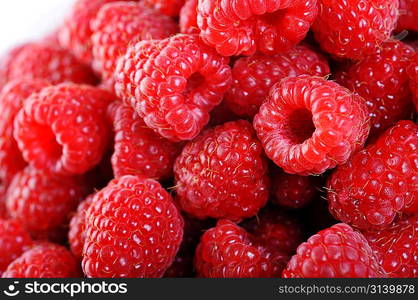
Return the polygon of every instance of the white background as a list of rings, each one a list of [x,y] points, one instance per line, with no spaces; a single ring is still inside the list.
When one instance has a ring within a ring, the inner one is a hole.
[[[65,16],[69,11],[74,0],[0,0],[0,55],[10,48],[18,43],[38,39],[51,32],[61,24]]]

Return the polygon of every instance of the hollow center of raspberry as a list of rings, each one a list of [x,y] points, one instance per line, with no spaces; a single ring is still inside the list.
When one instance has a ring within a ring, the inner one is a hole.
[[[285,14],[286,14],[286,10],[285,9],[281,9],[271,13],[267,13],[261,16],[262,21],[267,25],[273,26],[277,25],[279,21],[281,21]]]
[[[305,109],[297,109],[290,113],[288,120],[287,127],[287,136],[291,141],[291,142],[295,144],[299,144],[303,143],[307,139],[311,138],[316,129],[313,122],[312,118],[312,114],[309,110]]]
[[[62,146],[57,143],[55,135],[49,127],[46,126],[42,126],[36,130],[38,130],[38,136],[40,141],[41,141],[40,145],[44,153],[47,160],[56,162],[55,161],[59,160],[62,154]]]
[[[187,85],[185,91],[186,95],[188,95],[195,89],[204,83],[205,79],[200,73],[197,72],[193,74],[192,75],[188,80]]]

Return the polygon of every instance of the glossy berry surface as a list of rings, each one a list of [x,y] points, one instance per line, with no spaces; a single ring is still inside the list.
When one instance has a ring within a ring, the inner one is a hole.
[[[404,30],[418,31],[418,25],[416,21],[416,20],[418,16],[418,3],[414,0],[399,0],[399,17],[397,25],[396,31],[400,32]]]
[[[195,34],[200,32],[200,30],[197,24],[197,12],[198,0],[186,0],[186,1],[180,12],[179,19],[180,32],[183,33],[191,34]]]
[[[256,215],[259,209],[266,204],[269,194],[269,179],[267,175],[267,163],[260,143],[256,138],[255,133],[249,122],[241,120],[239,121],[229,122],[206,131],[195,140],[187,144],[175,163],[174,170],[176,182],[176,195],[182,209],[191,215],[198,218],[226,218],[236,221]]]
[[[281,81],[273,87],[269,97],[261,107],[254,120],[254,127],[268,157],[287,172],[292,174],[307,175],[320,174],[335,167],[339,164],[346,162],[354,152],[362,148],[368,136],[370,127],[367,115],[367,108],[362,98],[337,84],[318,77],[300,76],[293,78],[287,78]]]

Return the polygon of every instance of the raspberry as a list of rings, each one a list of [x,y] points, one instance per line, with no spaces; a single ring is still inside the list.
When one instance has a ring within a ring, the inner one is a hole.
[[[209,230],[204,233],[196,250],[195,263],[196,271],[200,277],[213,278],[257,278],[278,277],[286,264],[288,256],[267,245],[260,244],[255,237],[234,223],[228,220],[220,220],[215,227]]]
[[[24,252],[29,249],[32,245],[32,240],[30,236],[18,222],[11,220],[0,219],[0,274],[6,270],[7,266]]]
[[[401,212],[418,212],[418,156],[417,152],[418,146],[418,126],[410,121],[401,121],[384,134],[373,144],[354,155],[350,161],[343,165],[338,167],[329,180],[328,185],[328,199],[330,212],[339,220],[365,230],[372,229],[379,229],[389,226]]]
[[[15,58],[19,53],[21,50],[25,48],[25,47],[30,44],[23,44],[15,47],[9,50],[5,55],[0,58],[0,92],[3,87],[8,81],[10,76],[10,69],[13,62]]]
[[[3,89],[0,94],[0,110],[2,113],[2,118],[0,118],[0,180],[3,184],[8,185],[15,174],[26,166],[26,162],[24,161],[13,136],[14,120],[15,117],[23,105],[24,101],[33,93],[38,92],[49,84],[47,82],[40,80],[17,80],[13,81],[10,81]]]
[[[217,52],[224,56],[241,55],[253,55],[257,50],[266,54],[270,54],[287,51],[304,39],[318,13],[317,0],[251,0],[241,1],[227,0],[223,1],[199,0],[197,21],[198,25],[201,30],[201,37],[207,44],[216,48]]]
[[[252,233],[261,244],[267,245],[271,248],[286,254],[293,255],[296,251],[297,248],[304,240],[302,223],[294,216],[283,212],[277,209],[270,208],[265,210],[255,218],[241,224],[248,232]]]
[[[412,91],[413,95],[413,99],[416,109],[417,113],[418,111],[418,53],[412,57],[410,65],[408,69],[408,73],[410,81],[410,87]]]
[[[389,277],[400,278],[416,278],[418,275],[418,215],[405,218],[385,229],[377,232],[372,231],[364,232],[364,234],[370,245],[379,259],[380,263],[385,271],[386,271]]]
[[[115,135],[115,150],[112,157],[112,164],[114,173],[116,178],[126,175],[141,175],[148,178],[163,179],[167,179],[171,177],[175,158],[177,157],[181,150],[181,145],[173,143],[159,136],[152,130],[147,127],[144,122],[132,108],[115,102],[110,109],[114,110],[113,119]]]
[[[93,34],[91,38],[93,47],[93,68],[107,83],[108,86],[113,86],[113,76],[117,63],[117,59],[125,53],[130,44],[134,44],[142,40],[151,39],[163,39],[177,32],[177,24],[169,17],[161,15],[153,10],[144,8],[142,4],[134,2],[114,2],[103,6],[99,11],[91,26]]]
[[[285,77],[293,77],[301,75],[325,76],[331,72],[327,62],[324,58],[307,47],[300,45],[285,53],[271,56],[259,54],[249,57],[240,58],[235,64],[232,71],[233,83],[231,88],[226,95],[226,101],[229,106],[237,115],[253,117],[258,112],[261,105],[268,96],[271,87]]]
[[[283,273],[283,278],[377,278],[386,277],[386,273],[380,266],[377,259],[364,236],[354,230],[348,225],[341,223],[319,232],[308,239],[308,241],[300,245],[297,250],[297,254],[292,257]]]
[[[113,95],[99,89],[85,85],[63,84],[56,86],[48,87],[28,98],[15,120],[14,136],[25,160],[37,168],[51,173],[63,175],[83,174],[99,163],[105,152],[109,137],[110,127],[105,117],[107,106],[113,99]]]
[[[407,30],[418,31],[418,25],[416,21],[416,20],[418,16],[418,3],[414,0],[399,0],[399,17],[396,30],[397,31],[399,32],[403,30]]]
[[[327,170],[347,161],[354,152],[362,148],[368,136],[370,126],[367,116],[367,109],[364,99],[357,95],[350,92],[337,84],[318,77],[300,76],[295,78],[286,78],[274,86],[267,101],[262,105],[254,120],[254,126],[266,152],[267,156],[288,173],[303,175],[321,174]]]
[[[87,189],[79,178],[50,177],[43,174],[30,167],[28,167],[16,174],[8,190],[6,201],[8,212],[12,218],[18,221],[36,238],[44,238],[51,232],[57,232],[68,224],[71,212],[76,209],[79,202],[83,197]]]
[[[193,141],[186,145],[181,154],[176,161],[174,167],[177,197],[182,209],[191,215],[198,218],[226,218],[236,221],[256,215],[260,208],[266,204],[269,196],[269,179],[267,175],[267,163],[260,143],[256,138],[253,128],[247,121],[240,120],[235,122],[230,122],[208,130]]]
[[[134,176],[124,176],[119,179],[115,179],[109,185],[94,196],[92,204],[86,212],[86,226],[85,241],[83,253],[83,270],[88,277],[146,277],[150,278],[161,277],[174,260],[183,237],[183,220],[170,195],[163,189],[159,183],[153,180]]]
[[[77,260],[72,255],[65,247],[50,243],[42,243],[25,252],[25,253],[11,263],[3,274],[3,278],[74,278],[81,276]]]
[[[230,59],[222,57],[201,42],[198,36],[181,34],[161,41],[143,41],[128,49],[127,54],[119,61],[116,73],[116,80],[115,89],[119,97],[132,106],[143,117],[146,124],[164,137],[173,141],[188,140],[195,138],[209,120],[209,114],[212,109],[221,102],[224,94],[230,86],[231,80],[231,71],[228,63]]]
[[[5,204],[6,198],[7,189],[5,184],[1,182],[0,183],[0,218],[4,218],[4,219],[8,218],[7,211]]]
[[[201,31],[200,30],[197,24],[197,16],[198,0],[186,0],[186,1],[180,12],[179,20],[180,32],[190,34],[197,34]]]
[[[92,32],[90,24],[94,19],[102,6],[108,3],[115,2],[116,0],[77,0],[74,5],[70,14],[66,19],[64,24],[58,33],[58,35],[61,46],[71,51],[74,56],[84,63],[90,65],[92,61],[92,47],[91,38]],[[119,1],[127,1],[125,0],[117,0]]]
[[[48,81],[53,84],[68,82],[92,84],[96,83],[96,79],[90,68],[80,63],[66,50],[57,46],[55,46],[44,44],[37,44],[33,43],[23,48],[16,56],[11,63],[9,75],[10,79],[42,79]]]
[[[161,13],[165,15],[172,16],[178,16],[180,11],[180,10],[184,4],[185,0],[144,0],[144,3],[149,6],[154,8]]]
[[[312,27],[316,38],[322,48],[329,53],[343,58],[360,59],[369,54],[374,53],[381,44],[389,38],[396,25],[398,14],[399,0],[355,0],[351,1],[341,0],[318,0],[319,6],[319,15]]]
[[[77,210],[74,215],[73,215],[69,224],[69,228],[68,237],[69,242],[71,251],[75,257],[81,260],[82,254],[85,238],[85,217],[87,209],[88,209],[93,201],[94,194],[92,194],[79,204]]]
[[[273,203],[287,209],[300,209],[305,207],[313,200],[317,193],[317,188],[315,179],[312,177],[296,175],[293,175],[278,171],[274,175],[272,181],[272,187]]]
[[[412,48],[400,42],[391,41],[384,44],[373,54],[364,58],[360,61],[351,65],[336,76],[339,83],[362,96],[366,101],[369,111],[372,126],[371,135],[379,134],[395,124],[399,120],[405,119],[411,116],[411,93],[409,87],[409,81],[407,70],[414,52]]]

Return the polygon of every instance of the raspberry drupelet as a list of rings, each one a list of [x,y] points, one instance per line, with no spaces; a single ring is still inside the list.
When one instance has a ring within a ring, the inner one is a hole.
[[[168,179],[172,176],[174,161],[181,151],[182,144],[177,144],[165,139],[146,126],[142,119],[130,106],[126,106],[119,102],[113,102],[109,108],[112,112],[113,125],[115,134],[114,151],[112,158],[113,171],[116,178],[126,175],[141,175],[148,178],[161,179]]]
[[[367,55],[374,53],[382,43],[390,38],[392,32],[395,28],[398,16],[399,0],[355,0],[351,1],[341,0],[318,0],[319,8],[319,13],[318,17],[312,26],[316,39],[323,49],[329,53],[338,57],[347,58],[358,60]]]
[[[80,268],[78,262],[71,253],[64,247],[56,244],[48,243],[40,243],[24,253],[10,264],[4,273],[2,278],[77,278],[81,276]]]
[[[129,48],[125,56],[120,59],[117,68],[115,89],[119,97],[126,103],[132,106],[144,120],[148,127],[156,131],[164,137],[173,141],[190,140],[196,137],[208,122],[210,111],[221,102],[225,92],[229,89],[232,80],[229,59],[219,55],[212,49],[201,42],[197,35],[190,35],[180,34],[161,41],[142,41]]]
[[[21,44],[14,47],[9,50],[3,55],[0,58],[0,91],[5,86],[9,79],[10,75],[10,70],[14,59],[20,51],[26,47],[29,43],[24,43],[26,44]]]
[[[414,278],[418,277],[418,214],[411,216],[406,216],[401,220],[387,228],[379,231],[366,231],[364,234],[371,247],[375,252],[383,268],[387,273],[389,277],[400,278]]]
[[[86,85],[62,84],[45,88],[38,93],[33,94],[26,100],[22,109],[18,114],[15,120],[14,136],[25,160],[38,169],[51,173],[62,175],[84,174],[100,162],[105,152],[110,135],[110,125],[105,117],[108,104],[115,99],[113,95],[105,91]]]
[[[418,15],[418,2],[414,0],[399,0],[399,17],[396,30],[397,32],[401,32],[403,30],[407,30],[418,31],[418,23],[416,22]]]
[[[304,39],[318,13],[317,0],[245,0],[241,1],[227,0],[223,1],[199,0],[198,9],[198,25],[201,31],[200,35],[205,42],[212,47],[216,48],[217,52],[224,56],[243,55],[252,55],[257,51],[267,54],[272,54],[287,51]]]
[[[401,213],[418,213],[418,156],[417,152],[418,146],[418,126],[410,121],[402,121],[388,130],[374,143],[353,156],[346,164],[339,166],[331,176],[327,185],[329,208],[332,214],[339,220],[364,230],[381,229],[389,226]]]
[[[86,213],[86,227],[82,266],[85,274],[89,277],[98,278],[106,277],[119,278],[156,278],[161,277],[173,262],[182,240],[184,223],[179,211],[167,191],[163,189],[159,183],[153,180],[135,176],[125,176],[114,180],[106,187],[94,195],[93,201]]]
[[[203,133],[193,141],[187,144],[176,161],[174,167],[177,199],[182,209],[192,216],[199,218],[225,218],[235,221],[254,216],[267,202],[269,195],[269,181],[267,163],[260,143],[257,139],[251,124],[243,120],[239,120],[221,125],[208,130]]]
[[[186,0],[144,0],[144,4],[149,6],[153,8],[164,15],[171,16],[175,17],[179,15],[180,10],[184,4]]]
[[[254,127],[268,157],[288,173],[302,175],[308,175],[321,174],[347,161],[353,153],[362,148],[369,134],[370,124],[367,115],[367,109],[364,99],[335,83],[318,77],[300,76],[298,77],[284,79],[274,86],[267,101],[262,105],[259,112],[254,119]]]
[[[201,31],[200,30],[197,24],[197,12],[198,0],[186,0],[186,1],[180,12],[179,20],[180,32],[182,33],[193,34],[197,34]]]
[[[271,88],[275,84],[285,77],[293,77],[301,75],[309,75],[322,77],[330,74],[330,69],[325,58],[315,52],[306,46],[300,45],[287,52],[282,54],[270,55],[256,54],[250,57],[243,57],[236,61],[232,70],[233,82],[231,88],[226,95],[226,102],[231,110],[238,115],[253,117],[258,112],[261,105],[266,99]]]
[[[399,41],[391,41],[385,43],[374,53],[357,62],[350,65],[336,74],[337,82],[351,90],[357,93],[365,99],[369,110],[369,114],[371,122],[371,135],[377,135],[383,132],[400,120],[406,119],[410,119],[413,111],[409,81],[407,70],[410,64],[411,59],[415,52],[413,48]]]
[[[170,17],[164,16],[153,10],[145,7],[142,3],[134,2],[115,2],[104,5],[99,11],[95,19],[91,22],[92,34],[92,44],[93,62],[92,66],[96,73],[100,74],[105,83],[109,88],[113,88],[113,75],[116,68],[118,57],[124,55],[129,45],[132,45],[142,40],[166,38],[174,34],[178,31],[178,26]]]
[[[274,248],[259,242],[256,237],[249,233],[241,227],[228,220],[219,220],[216,226],[204,233],[196,250],[195,259],[195,267],[199,277],[212,278],[258,278],[279,277],[288,260],[288,255]]]
[[[415,105],[416,112],[418,112],[418,53],[412,57],[408,70],[409,80],[410,86],[413,96],[413,101]]]

